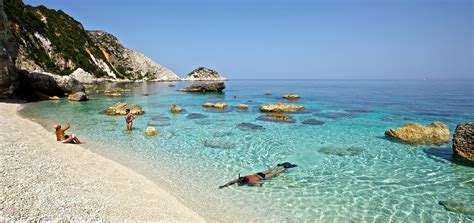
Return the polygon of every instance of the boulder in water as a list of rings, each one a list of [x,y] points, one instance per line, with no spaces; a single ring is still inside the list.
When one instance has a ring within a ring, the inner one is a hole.
[[[300,111],[306,109],[302,106],[297,106],[299,105],[281,103],[278,103],[274,104],[269,104],[261,106],[260,109],[261,112],[293,112]]]
[[[21,77],[21,90],[27,93],[34,92],[39,92],[48,95],[54,95],[63,96],[68,94],[72,94],[78,92],[85,92],[84,86],[77,80],[69,76],[61,76],[49,73],[43,72],[33,72],[29,73],[23,73]]]
[[[126,114],[125,110],[128,109],[129,109],[131,114],[136,115],[140,115],[144,113],[144,112],[143,108],[139,106],[134,104],[130,104],[122,102],[119,102],[107,108],[104,112],[105,114],[110,115],[124,115]]]
[[[362,150],[357,148],[350,147],[346,148],[332,147],[324,147],[319,149],[319,152],[330,155],[345,156],[353,156],[358,155],[362,153]]]
[[[148,136],[153,136],[157,134],[157,132],[156,128],[152,127],[147,127],[145,131],[145,134]]]
[[[243,110],[247,110],[248,109],[248,105],[244,104],[240,104],[236,106],[238,109]]]
[[[186,92],[221,92],[225,89],[225,85],[224,82],[220,81],[196,81],[187,87],[182,89],[179,89],[179,91]]]
[[[264,128],[263,126],[250,123],[246,122],[244,122],[237,125],[237,128],[243,131],[260,131],[264,130]]]
[[[263,115],[258,117],[257,120],[265,121],[276,122],[291,123],[295,123],[296,121],[289,116],[284,114],[271,114],[269,115]]]
[[[176,104],[172,104],[170,107],[170,111],[173,113],[181,113],[183,110],[180,106]]]
[[[87,101],[88,99],[87,95],[85,94],[87,93],[81,92],[77,92],[73,94],[71,94],[68,96],[68,100],[75,101]]]
[[[384,132],[386,136],[392,138],[399,140],[405,143],[414,144],[438,144],[443,143],[449,140],[450,136],[450,132],[448,126],[440,122],[434,122],[429,125],[425,126],[415,123],[409,123],[404,125],[397,129],[390,129]]]
[[[290,100],[296,100],[300,99],[300,96],[296,94],[286,94],[288,95],[284,95],[283,98]]]
[[[455,129],[452,141],[453,143],[453,151],[454,153],[471,161],[472,162],[474,162],[474,125],[473,121],[468,123],[464,123],[457,125],[456,129]]]

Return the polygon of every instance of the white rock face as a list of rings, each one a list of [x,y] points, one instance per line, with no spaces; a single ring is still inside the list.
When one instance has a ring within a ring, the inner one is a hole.
[[[126,48],[120,43],[116,37],[108,33],[101,31],[88,31],[88,34],[94,43],[100,47],[108,62],[113,65],[113,70],[120,74],[117,76],[122,76],[134,80],[149,80],[168,81],[181,80],[178,76],[170,70],[154,61],[150,58],[140,53]]]
[[[200,67],[195,69],[184,78],[181,80],[190,81],[223,81],[227,80],[226,78],[220,75],[217,71],[208,68],[202,67]]]
[[[89,73],[80,68],[77,69],[69,76],[75,79],[84,84],[92,84],[97,82],[97,78],[94,77]]]

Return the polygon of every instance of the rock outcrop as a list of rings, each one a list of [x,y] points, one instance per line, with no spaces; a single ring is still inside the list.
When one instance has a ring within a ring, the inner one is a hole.
[[[294,123],[296,122],[294,119],[287,115],[283,114],[271,114],[267,115],[263,115],[258,117],[257,120],[264,121],[276,122],[289,123]]]
[[[224,82],[220,81],[195,81],[189,86],[185,88],[179,90],[179,91],[186,92],[221,92],[225,89],[225,85]]]
[[[248,105],[246,104],[240,104],[236,106],[238,109],[243,110],[247,110],[248,109]]]
[[[220,102],[214,103],[207,102],[203,104],[202,107],[209,108],[224,109],[228,107],[228,105],[223,102]]]
[[[141,53],[125,48],[118,40],[116,37],[103,31],[87,31],[88,35],[91,39],[100,49],[108,63],[110,63],[114,72],[133,80],[145,79],[149,80],[172,81],[181,80],[177,75],[167,68],[157,63],[150,58]]]
[[[283,98],[290,100],[296,100],[300,99],[300,96],[295,94],[286,94],[288,95],[284,95]]]
[[[274,104],[269,104],[261,106],[260,109],[261,112],[295,112],[304,110],[304,108],[305,107],[292,104],[278,103]]]
[[[170,111],[173,113],[181,113],[183,110],[180,106],[176,104],[172,104],[170,107]]]
[[[69,76],[77,80],[81,83],[86,84],[92,84],[103,81],[103,79],[100,79],[96,78],[91,74],[85,71],[81,68],[79,68],[77,69]]]
[[[397,129],[390,129],[385,131],[385,135],[391,138],[397,139],[403,142],[411,144],[437,144],[445,142],[449,140],[450,136],[450,132],[448,126],[440,122],[434,122],[429,125],[425,126],[415,123],[409,123],[404,125]]]
[[[18,45],[14,37],[11,32],[7,18],[7,15],[5,14],[3,0],[0,0],[0,96],[5,95],[12,94],[15,89],[19,86],[19,76],[16,69],[15,64],[16,59],[18,52]]]
[[[68,100],[75,101],[87,101],[88,99],[87,95],[85,94],[87,93],[81,92],[76,92],[78,93],[71,94],[68,96]]]
[[[181,80],[190,81],[223,81],[227,80],[226,78],[221,76],[217,71],[207,68],[203,67],[200,67],[195,69],[187,75]]]
[[[157,132],[156,128],[152,127],[147,127],[145,131],[145,134],[148,136],[154,136],[158,133]]]
[[[21,79],[21,88],[25,92],[39,92],[51,96],[55,95],[58,96],[63,96],[79,92],[85,92],[85,88],[80,82],[73,78],[69,76],[61,76],[48,73],[44,72],[32,72],[28,73],[22,74]]]
[[[474,125],[473,121],[468,123],[464,123],[457,125],[456,129],[455,129],[452,141],[453,145],[453,151],[454,153],[471,161],[474,162]]]
[[[144,113],[144,112],[143,108],[139,106],[134,104],[130,104],[122,102],[119,102],[107,108],[104,112],[105,114],[110,115],[125,115],[126,113],[126,109],[129,109],[131,114],[136,115],[140,115]]]

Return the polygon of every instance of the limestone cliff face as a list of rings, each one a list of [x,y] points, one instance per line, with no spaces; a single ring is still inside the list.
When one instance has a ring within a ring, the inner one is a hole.
[[[220,75],[217,71],[207,68],[203,67],[200,67],[195,69],[186,76],[183,80],[190,81],[224,81],[227,79],[226,78]]]
[[[158,64],[148,57],[140,53],[126,48],[120,43],[116,37],[103,31],[88,31],[88,34],[92,41],[98,46],[105,56],[108,62],[113,65],[116,72],[131,79],[141,79],[146,78],[150,80],[179,80],[180,78],[173,72],[162,65]]]
[[[4,7],[3,0],[0,0],[0,96],[13,93],[13,92],[18,86],[19,81],[19,77],[15,65],[15,61],[17,56],[18,50],[18,46],[16,41],[12,34],[8,23],[7,16],[4,11]]]
[[[104,32],[89,32],[85,30],[82,24],[62,11],[49,9],[43,6],[33,7],[25,4],[20,0],[3,0],[5,4],[5,12],[8,17],[9,25],[16,40],[19,44],[18,55],[16,59],[16,67],[29,72],[36,71],[43,71],[63,75],[68,75],[80,68],[98,78],[113,79],[129,79],[134,80],[146,78],[156,80],[176,80],[180,79],[174,73],[140,53],[124,48],[115,37]]]

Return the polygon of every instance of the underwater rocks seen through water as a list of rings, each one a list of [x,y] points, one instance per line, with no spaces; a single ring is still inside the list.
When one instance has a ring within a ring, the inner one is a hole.
[[[224,141],[218,140],[207,140],[204,142],[204,146],[212,148],[225,149],[231,149],[235,147],[236,146],[232,143]]]
[[[250,123],[246,122],[242,123],[241,122],[238,126],[237,124],[237,128],[243,131],[260,131],[264,130],[264,127],[260,125]]]
[[[323,147],[318,150],[319,152],[330,155],[345,156],[354,156],[358,155],[362,153],[362,150],[357,148],[350,147],[346,148],[332,147]]]
[[[187,115],[187,119],[203,119],[208,117],[209,116],[197,113],[191,113]]]
[[[307,125],[322,125],[326,122],[314,119],[306,119],[308,120],[304,120],[302,123],[302,124]]]
[[[288,123],[295,123],[296,121],[291,117],[287,115],[283,114],[272,114],[268,115],[264,115],[257,117],[257,119],[256,120],[273,122]]]

